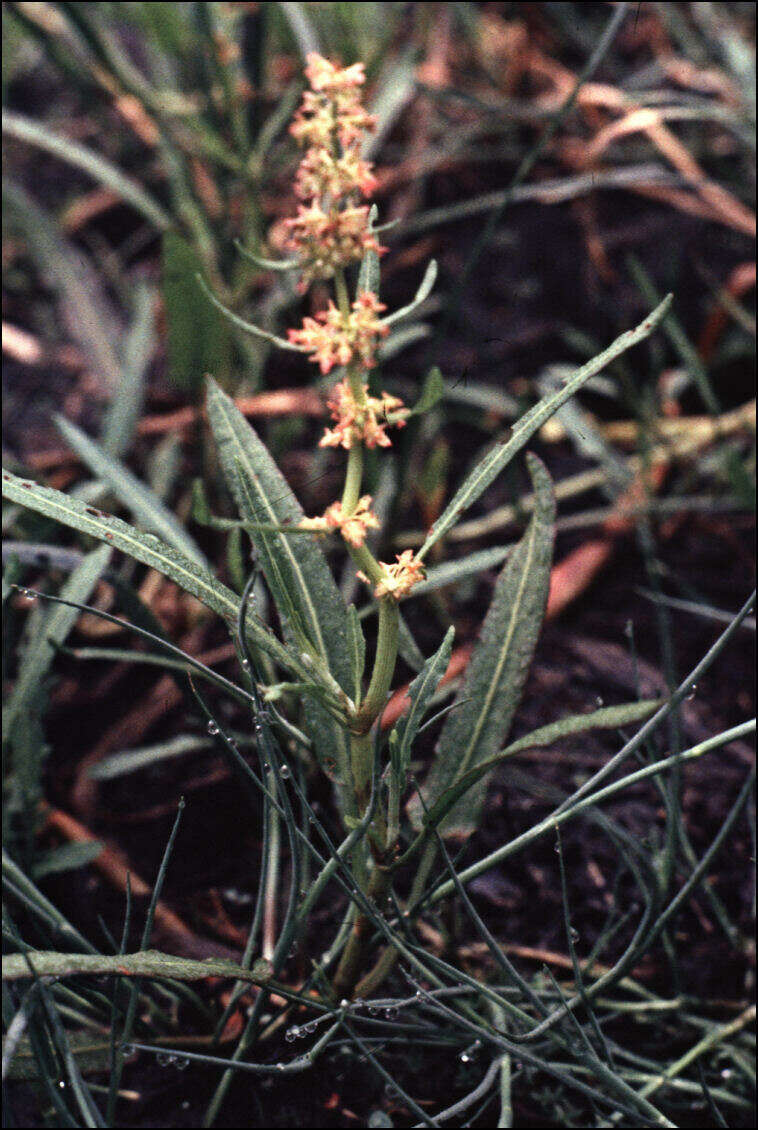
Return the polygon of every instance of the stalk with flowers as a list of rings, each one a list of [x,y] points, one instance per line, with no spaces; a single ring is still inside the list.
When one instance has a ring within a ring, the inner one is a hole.
[[[411,760],[452,653],[453,629],[420,667],[407,692],[408,709],[387,735],[379,722],[393,683],[398,654],[401,603],[425,587],[443,583],[425,563],[427,555],[557,409],[622,352],[646,338],[665,315],[670,298],[517,420],[510,434],[483,455],[431,528],[422,546],[382,561],[368,548],[367,533],[381,530],[370,493],[364,492],[364,452],[392,447],[392,434],[445,394],[441,376],[433,371],[413,408],[388,391],[375,392],[370,376],[391,326],[424,300],[435,280],[433,263],[409,306],[389,314],[377,295],[381,247],[369,198],[377,182],[361,148],[376,122],[362,105],[363,64],[343,68],[312,54],[305,69],[309,85],[290,131],[306,150],[296,175],[297,215],[285,223],[292,259],[263,266],[297,270],[301,294],[314,282],[332,282],[334,294],[325,307],[280,339],[226,311],[235,324],[284,348],[307,355],[323,376],[338,375],[327,402],[332,421],[319,442],[322,448],[347,452],[342,494],[319,515],[307,518],[263,443],[226,394],[209,380],[207,413],[225,478],[280,616],[281,639],[216,576],[186,531],[164,519],[160,538],[52,489],[3,472],[3,495],[98,539],[165,574],[225,619],[239,643],[242,665],[254,685],[244,691],[192,661],[197,672],[261,711],[261,702],[294,758],[297,747],[313,754],[336,788],[347,839],[318,874],[298,911],[294,886],[287,923],[276,949],[275,972],[286,958],[291,936],[332,877],[348,865],[355,885],[350,929],[333,948],[338,965],[331,981],[336,998],[368,993],[386,976],[405,938],[384,917],[387,899],[410,865],[413,877],[404,908],[409,928],[425,894],[440,835],[461,838],[476,828],[490,772],[520,748],[547,743],[594,726],[617,727],[647,716],[655,704],[633,703],[567,718],[507,745],[508,732],[519,702],[545,610],[551,569],[555,504],[549,473],[536,456],[526,455],[535,496],[532,517],[521,540],[508,552],[457,696],[442,725],[430,772],[403,811]],[[331,534],[340,538],[378,613],[371,675],[364,680],[366,644],[356,607],[344,605],[320,543]],[[366,973],[374,924],[388,946]],[[269,685],[249,667],[248,651],[266,659]],[[278,779],[282,811],[291,813],[286,785]],[[287,682],[275,683],[275,671],[286,672]],[[474,571],[463,561],[460,573]]]
[[[475,471],[437,523],[420,551],[404,550],[391,563],[377,559],[366,544],[367,532],[380,529],[370,495],[363,492],[364,450],[392,447],[391,431],[404,427],[411,412],[398,397],[385,391],[373,396],[369,377],[392,322],[415,308],[431,289],[437,267],[432,263],[413,304],[390,316],[376,293],[380,258],[387,250],[378,243],[368,199],[377,183],[371,166],[361,155],[365,136],[375,129],[375,121],[360,103],[365,70],[360,63],[342,69],[318,55],[309,55],[305,72],[309,85],[290,131],[306,150],[295,177],[298,213],[284,224],[293,259],[282,266],[298,268],[301,294],[315,281],[331,280],[335,292],[325,308],[288,331],[286,346],[306,353],[324,376],[340,371],[327,402],[332,422],[319,441],[322,448],[345,449],[347,458],[342,495],[320,515],[266,530],[254,522],[249,528],[254,542],[283,535],[295,544],[294,533],[338,534],[377,604],[378,623],[373,668],[365,691],[360,676],[354,680],[352,699],[341,696],[339,721],[350,738],[347,758],[327,757],[326,764],[335,767],[347,827],[355,827],[377,784],[372,775],[379,719],[391,688],[398,655],[399,605],[425,577],[425,555],[462,510],[476,498],[535,429],[599,366],[590,364],[570,387],[534,409],[516,426],[512,439]],[[537,497],[536,511],[528,532],[505,566],[459,698],[457,716],[450,715],[441,735],[436,762],[425,792],[408,808],[416,839],[402,852],[400,806],[407,784],[411,750],[423,715],[446,668],[452,644],[452,631],[409,689],[410,710],[388,737],[389,756],[379,797],[365,840],[368,850],[357,859],[355,872],[372,907],[385,903],[396,869],[424,849],[409,901],[419,899],[436,853],[432,833],[438,828],[459,832],[475,819],[490,761],[496,759],[519,699],[545,607],[552,549],[553,497],[548,473],[533,455],[529,465]],[[333,981],[337,996],[368,992],[385,977],[398,952],[389,947],[360,982],[370,927],[370,918],[358,910]],[[433,405],[441,391],[434,376],[415,410]],[[219,436],[218,391],[211,391],[210,420]],[[346,272],[359,263],[360,269],[352,301]],[[646,335],[663,312],[661,308],[635,336]],[[324,735],[311,731],[317,750]],[[598,725],[611,719],[593,718]]]

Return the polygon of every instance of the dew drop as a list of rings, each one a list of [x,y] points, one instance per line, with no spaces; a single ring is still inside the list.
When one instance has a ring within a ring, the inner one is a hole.
[[[285,1037],[286,1041],[291,1043],[300,1037],[301,1033],[299,1027],[294,1026],[285,1031]]]
[[[291,777],[291,769],[286,764],[281,766],[280,770],[280,774],[282,778],[287,779]]]
[[[384,1013],[385,1019],[390,1020],[394,1020],[398,1018],[399,1014],[399,1010],[396,1006],[392,1006],[385,1009]]]
[[[181,1056],[176,1058],[174,1065],[177,1071],[182,1071],[186,1069],[190,1064],[190,1060],[185,1057]]]
[[[595,699],[596,704],[598,708],[603,707],[604,705],[604,701],[603,697],[598,695]]]
[[[57,1086],[58,1084],[59,1089],[63,1090],[65,1089],[67,1085],[65,1080],[59,1080]]]
[[[470,1062],[472,1058],[469,1052],[465,1051],[460,1054],[459,1058],[461,1062],[466,1063]]]
[[[211,735],[217,735],[219,732],[219,727],[215,721],[212,720],[207,723],[207,732]]]
[[[691,687],[685,698],[685,701],[690,701],[694,699],[696,695],[697,691],[697,685],[695,682]]]
[[[573,927],[570,927],[569,932],[569,936],[572,942],[575,943],[580,940],[580,934],[578,930]]]

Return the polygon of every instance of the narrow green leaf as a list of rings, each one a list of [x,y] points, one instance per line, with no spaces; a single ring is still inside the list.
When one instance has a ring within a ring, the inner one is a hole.
[[[219,615],[230,625],[235,624],[239,606],[238,597],[208,571],[153,534],[143,533],[114,516],[95,509],[52,488],[22,479],[3,469],[2,476],[3,495],[12,501],[74,529],[103,541],[149,567],[156,569]],[[270,655],[286,669],[302,676],[303,668],[284,646],[251,611],[247,621],[247,629],[254,644]]]
[[[206,283],[201,274],[196,272],[194,277],[195,285],[200,287],[212,304],[234,325],[245,332],[274,344],[279,348],[294,352],[302,353],[308,351],[305,347],[293,345],[289,340],[280,337],[238,316],[220,301]],[[213,371],[215,366],[207,366],[202,372]]]
[[[666,315],[672,302],[670,293],[647,317],[640,325],[617,338],[607,349],[568,378],[563,388],[542,399],[515,423],[508,439],[488,452],[468,477],[438,520],[434,523],[419,553],[421,557],[456,523],[460,515],[473,504],[504,468],[548,419],[593,376],[597,374],[624,352],[647,338]]]
[[[234,244],[237,250],[243,257],[259,267],[269,270],[276,270],[283,271],[296,269],[300,266],[300,262],[296,257],[288,260],[275,260],[263,257],[245,248],[239,240],[235,240]]]
[[[616,729],[648,718],[661,706],[661,700],[643,700],[637,702],[599,709],[584,715],[571,716],[537,729],[510,744],[503,750],[465,773],[435,801],[424,818],[425,826],[434,827],[441,821],[457,801],[496,767],[509,758],[527,749],[549,746],[564,737],[586,732],[592,729]]]
[[[65,844],[46,852],[35,861],[32,870],[32,876],[36,882],[47,876],[81,868],[92,862],[103,851],[103,845],[96,841],[88,841]]]
[[[449,585],[455,584],[464,579],[481,573],[501,564],[513,550],[513,545],[497,546],[474,552],[459,559],[446,562],[428,568],[425,579],[417,584],[408,595],[410,599]]]
[[[12,695],[3,711],[2,728],[3,740],[7,739],[20,712],[25,711],[31,698],[37,695],[52,663],[57,647],[63,644],[80,615],[79,610],[56,604],[40,616],[35,634],[26,647]],[[108,562],[112,551],[106,546],[102,546],[86,556],[68,578],[61,591],[61,597],[68,600],[83,602],[89,597]]]
[[[257,984],[266,984],[271,978],[271,964],[261,958],[249,969],[230,961],[211,958],[201,961],[183,958],[148,949],[134,953],[110,955],[66,953],[50,951],[28,951],[22,954],[11,954],[3,956],[2,977],[4,981],[24,979],[34,976],[59,978],[80,975],[100,975],[115,974],[134,977],[159,978],[181,981],[195,981],[213,977],[231,978]]]
[[[151,359],[155,340],[154,329],[154,293],[152,288],[146,285],[139,285],[135,291],[134,316],[125,344],[121,379],[105,416],[101,440],[104,452],[115,459],[123,458],[132,442],[143,403],[145,374]]]
[[[420,671],[424,664],[425,658],[403,616],[399,613],[398,620],[398,652],[405,662],[416,672]],[[378,606],[374,604],[367,607],[369,612]]]
[[[445,383],[440,369],[435,365],[427,374],[420,397],[411,409],[412,415],[418,415],[427,412],[437,404],[445,395]]]
[[[176,232],[170,231],[163,236],[162,251],[162,284],[167,323],[167,341],[170,378],[175,384],[185,390],[198,389],[206,372],[224,372],[228,365],[229,347],[228,332],[217,311],[210,306],[198,288],[196,278],[202,266],[199,256],[190,243]]]
[[[492,756],[505,740],[526,680],[544,615],[552,561],[555,503],[549,474],[539,459],[529,452],[527,462],[536,495],[535,511],[524,535],[508,557],[496,584],[492,600],[458,695],[459,706],[449,714],[441,733],[435,758],[423,790],[428,805],[434,803],[445,790],[475,766]],[[469,790],[464,801],[451,811],[443,829],[448,834],[465,835],[476,827],[487,784],[482,779],[478,788]],[[417,797],[411,806],[411,818],[421,823],[421,805]]]
[[[152,766],[164,760],[213,748],[215,743],[211,738],[198,735],[184,734],[156,744],[113,753],[91,767],[86,776],[95,780],[110,780]]]
[[[421,283],[412,301],[407,305],[395,311],[382,320],[383,325],[391,325],[400,320],[409,316],[419,306],[423,303],[430,294],[436,280],[438,268],[436,260],[432,259],[428,265]]]
[[[405,769],[410,759],[412,746],[430,701],[448,667],[455,631],[451,626],[438,650],[426,661],[421,671],[409,686],[407,694],[411,706],[398,722],[393,731],[397,735],[399,764]]]
[[[323,554],[313,538],[305,537],[292,538],[280,532],[251,527],[249,533],[280,614],[285,618],[285,636],[300,648],[304,636],[312,653],[349,696],[353,689],[353,672],[348,641],[347,611]],[[253,523],[265,522],[277,526],[296,526],[305,516],[293,493],[262,442],[228,396],[209,378],[207,404],[209,421],[218,447],[222,468],[242,518]],[[317,706],[308,708],[309,733],[325,770],[337,769],[341,780],[348,780],[348,752],[345,732]]]
[[[197,564],[208,569],[207,561],[194,541],[174,515],[149,488],[134,476],[124,465],[108,455],[76,425],[61,416],[56,416],[56,424],[62,436],[76,452],[97,478],[103,481],[124,506],[148,529],[162,536],[166,542],[182,552]]]
[[[53,134],[42,124],[19,114],[2,110],[2,132],[45,151],[80,169],[97,181],[113,191],[125,202],[131,205],[150,223],[159,230],[164,230],[171,225],[171,219],[159,204],[146,192],[142,186],[101,155],[70,139]]]
[[[114,344],[119,339],[120,325],[104,292],[101,281],[89,261],[61,236],[60,228],[51,216],[39,208],[19,184],[3,181],[4,220],[22,235],[37,269],[44,281],[55,290],[66,330],[80,347],[95,371],[108,389],[116,389],[120,378],[121,366]]]
[[[378,296],[380,285],[380,263],[378,254],[372,250],[368,250],[363,257],[360,265],[357,288],[357,293],[370,292]],[[374,204],[370,208],[367,225],[369,232],[374,233],[379,208]]]

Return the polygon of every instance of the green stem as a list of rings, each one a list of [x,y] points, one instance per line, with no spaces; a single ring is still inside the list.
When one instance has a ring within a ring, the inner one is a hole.
[[[348,461],[342,499],[342,509],[344,514],[352,514],[360,497],[363,469],[363,448],[361,444],[353,444],[349,450]]]
[[[368,731],[384,706],[389,692],[397,660],[399,626],[399,612],[397,603],[393,597],[387,597],[379,601],[378,630],[376,652],[370,684],[357,715],[357,732],[364,733]]]

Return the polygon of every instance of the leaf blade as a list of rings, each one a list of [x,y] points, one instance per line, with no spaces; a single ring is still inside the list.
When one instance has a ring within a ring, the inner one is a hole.
[[[545,397],[515,423],[509,439],[489,452],[471,472],[447,507],[431,528],[418,555],[423,558],[437,541],[454,525],[459,515],[475,502],[496,477],[545,422],[590,379],[628,349],[646,339],[665,316],[673,300],[670,293],[636,328],[621,335],[604,351],[574,373],[560,390]]]
[[[528,454],[527,461],[537,498],[534,514],[523,537],[508,557],[496,584],[492,600],[458,695],[460,706],[449,714],[439,739],[436,756],[423,790],[427,803],[432,804],[448,787],[475,765],[489,758],[503,742],[517,708],[535,649],[546,605],[552,559],[555,507],[551,480],[546,468],[536,456]],[[462,804],[452,808],[443,828],[446,834],[464,835],[475,829],[487,782],[482,781],[481,787]],[[418,797],[410,808],[412,818],[419,822],[421,805]]]

